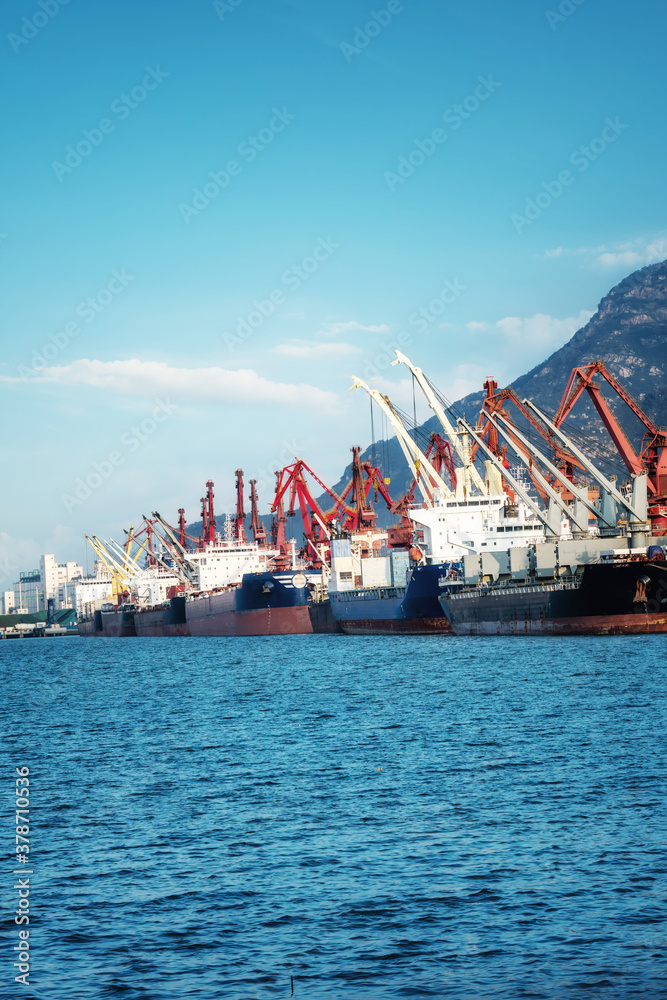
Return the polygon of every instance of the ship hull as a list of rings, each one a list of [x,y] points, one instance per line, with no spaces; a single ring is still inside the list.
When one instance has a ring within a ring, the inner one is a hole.
[[[134,621],[137,637],[189,636],[190,632],[185,615],[185,599],[181,597],[171,598],[170,606],[147,609],[136,612]]]
[[[104,635],[102,623],[101,612],[95,610],[93,619],[77,622],[78,634],[83,637],[101,637]]]
[[[342,632],[353,635],[372,634],[449,634],[452,630],[448,619],[439,604],[439,594],[443,585],[443,576],[450,567],[442,565],[415,566],[406,587],[361,588],[356,590],[330,593],[329,598],[333,617]]]
[[[581,579],[576,581],[551,581],[486,591],[470,590],[442,597],[441,604],[451,623],[452,631],[458,635],[627,634],[667,632],[667,567],[663,564],[634,559],[621,565],[599,564],[584,567]],[[644,600],[640,599],[638,584],[641,577],[648,578]]]
[[[309,607],[309,615],[313,632],[317,634],[328,634],[341,633],[342,630],[338,622],[334,618],[329,598],[312,603]]]
[[[106,637],[128,637],[137,635],[134,622],[135,616],[134,611],[125,611],[119,610],[111,612],[101,612],[103,635]]]
[[[296,573],[273,574],[269,573],[245,574],[240,585],[226,590],[196,597],[186,601],[186,620],[191,634],[197,636],[248,636],[313,633],[313,629],[309,613],[309,593],[304,575]],[[299,584],[303,579],[304,585],[300,587],[294,585],[295,576]]]

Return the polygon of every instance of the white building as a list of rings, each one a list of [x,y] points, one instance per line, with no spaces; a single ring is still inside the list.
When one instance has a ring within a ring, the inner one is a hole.
[[[57,564],[53,555],[45,553],[40,560],[40,568],[26,572],[20,573],[19,580],[13,584],[13,605],[25,608],[30,613],[46,610],[48,599],[53,598],[56,610],[74,607],[75,599],[74,581],[83,577],[83,568],[74,561]],[[7,607],[7,598],[5,594],[5,607]]]
[[[81,566],[73,561],[57,564],[53,555],[42,555],[40,562],[40,580],[44,593],[44,608],[46,608],[46,601],[50,598],[54,598],[56,611],[63,608],[73,608],[75,601],[75,589],[72,581],[83,578],[83,570]]]

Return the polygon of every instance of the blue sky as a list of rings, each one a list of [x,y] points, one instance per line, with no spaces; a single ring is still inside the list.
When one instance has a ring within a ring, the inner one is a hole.
[[[368,402],[360,392],[347,393],[350,374],[362,375],[407,407],[412,391],[401,369],[386,367],[401,334],[403,349],[451,399],[473,390],[491,373],[504,385],[567,341],[613,284],[639,266],[667,256],[664,210],[664,44],[667,10],[659,0],[561,0],[560,4],[479,2],[262,0],[85,4],[79,0],[7,0],[0,12],[5,149],[0,220],[3,290],[1,387],[4,464],[0,558],[27,569],[41,550],[82,559],[82,532],[116,535],[154,508],[173,520],[180,505],[195,520],[204,482],[213,478],[220,511],[232,507],[235,468],[259,479],[265,511],[272,471],[298,453],[331,482],[338,478],[352,444],[369,442]],[[94,488],[74,490],[92,475]]]

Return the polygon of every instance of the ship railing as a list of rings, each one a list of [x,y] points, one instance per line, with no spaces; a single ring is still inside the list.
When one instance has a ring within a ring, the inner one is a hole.
[[[470,597],[480,597],[489,596],[501,592],[540,593],[579,589],[582,582],[582,577],[572,576],[554,583],[544,584],[537,584],[532,582],[528,585],[517,582],[504,584],[497,586],[477,586],[447,595],[447,600],[457,600]]]

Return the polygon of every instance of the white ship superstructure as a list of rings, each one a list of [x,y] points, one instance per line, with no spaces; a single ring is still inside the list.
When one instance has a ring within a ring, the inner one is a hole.
[[[193,591],[207,591],[240,583],[244,574],[263,572],[268,569],[273,560],[280,552],[262,548],[255,542],[224,541],[218,538],[215,543],[200,551],[187,551],[187,561],[192,566],[191,586]]]
[[[423,533],[425,554],[429,563],[460,561],[464,555],[499,548],[503,549],[530,544],[543,538],[544,530],[542,521],[534,515],[523,501],[515,502],[505,493],[443,500],[429,508],[412,508],[408,513],[416,528]]]

